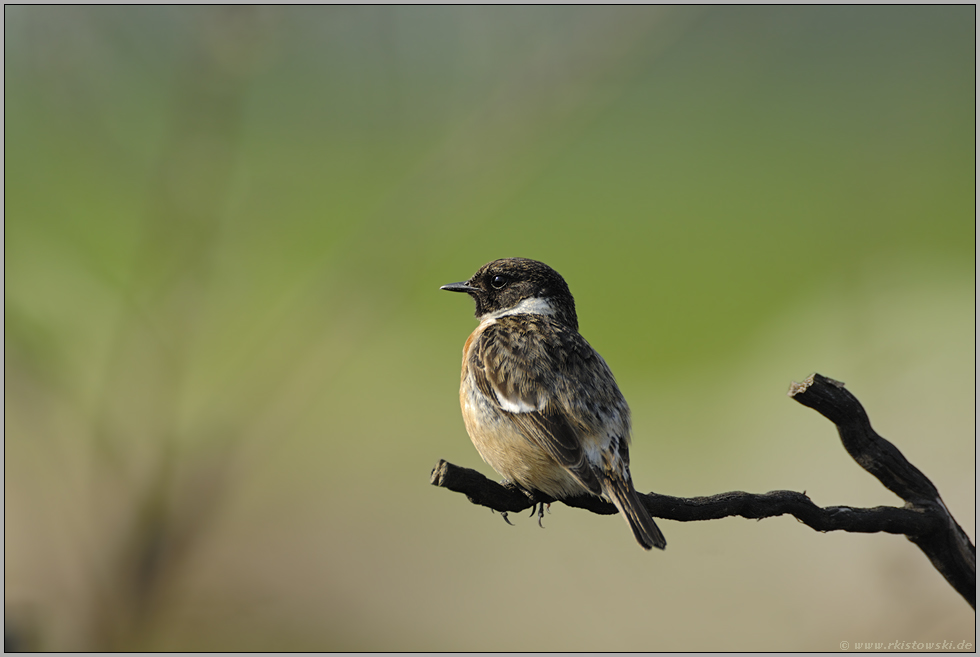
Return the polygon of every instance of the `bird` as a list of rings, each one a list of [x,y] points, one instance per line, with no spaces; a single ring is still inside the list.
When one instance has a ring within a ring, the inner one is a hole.
[[[539,507],[539,524],[544,503],[589,493],[614,503],[643,549],[666,548],[665,538],[636,493],[629,468],[629,446],[631,438],[630,409],[605,361],[579,333],[574,299],[563,276],[543,262],[525,258],[503,258],[485,264],[466,281],[444,285],[439,289],[469,294],[475,301],[478,325],[464,344],[459,397],[465,428],[481,457],[510,484],[522,490]]]

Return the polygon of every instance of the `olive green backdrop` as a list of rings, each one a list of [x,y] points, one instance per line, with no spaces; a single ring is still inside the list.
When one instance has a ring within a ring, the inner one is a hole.
[[[974,614],[911,542],[891,535],[819,534],[789,518],[660,524],[670,544],[664,554],[639,550],[621,520],[554,505],[542,531],[531,518],[501,518],[427,482],[439,457],[492,474],[466,437],[456,400],[460,350],[474,323],[471,300],[437,290],[501,256],[543,259],[565,276],[577,301],[583,334],[609,362],[634,412],[633,474],[639,489],[681,496],[781,489],[805,491],[821,506],[901,504],[843,452],[832,424],[784,396],[790,382],[815,371],[844,381],[865,405],[875,426],[935,482],[958,521],[975,537],[975,7],[505,7],[101,8],[5,6],[4,85],[5,611],[16,639],[48,649],[287,650],[838,650],[842,641],[969,641],[975,644]]]

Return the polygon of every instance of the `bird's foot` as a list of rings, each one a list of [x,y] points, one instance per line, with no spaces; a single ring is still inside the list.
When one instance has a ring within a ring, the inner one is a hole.
[[[539,527],[544,528],[542,522],[546,508],[550,515],[550,503],[544,502],[539,502],[532,506],[532,511],[531,516],[533,517],[536,511],[538,517],[538,521]]]

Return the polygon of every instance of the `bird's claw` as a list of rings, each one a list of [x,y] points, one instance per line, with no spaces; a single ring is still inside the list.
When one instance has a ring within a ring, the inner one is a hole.
[[[544,515],[546,507],[548,512],[550,515],[550,503],[546,503],[542,502],[532,507],[532,517],[534,514],[535,510],[537,511],[539,527],[544,528],[542,522]]]

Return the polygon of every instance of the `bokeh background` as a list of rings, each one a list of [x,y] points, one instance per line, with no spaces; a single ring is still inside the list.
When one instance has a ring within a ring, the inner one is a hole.
[[[466,437],[457,402],[460,350],[474,323],[471,300],[437,290],[501,256],[543,259],[564,275],[577,299],[583,333],[611,365],[634,412],[633,474],[639,489],[681,496],[781,489],[805,491],[820,505],[870,506],[902,503],[847,457],[830,422],[784,396],[790,382],[816,371],[847,382],[880,430],[935,482],[958,521],[975,537],[975,7],[440,7],[166,8],[5,6],[5,196],[4,200],[5,612],[7,635],[27,646],[64,650],[836,650],[842,641],[975,641],[974,613],[903,536],[816,533],[790,518],[660,524],[670,543],[665,553],[644,553],[621,520],[554,505],[542,531],[531,518],[502,518],[427,482],[439,457],[492,475]]]

